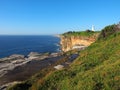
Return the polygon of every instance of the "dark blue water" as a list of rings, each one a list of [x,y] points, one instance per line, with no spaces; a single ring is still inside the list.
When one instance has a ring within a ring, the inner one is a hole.
[[[1,58],[12,55],[13,54],[20,54],[27,55],[31,52],[37,52],[42,53],[49,52],[53,53],[51,52],[58,52],[59,48],[58,44],[60,40],[59,38],[52,36],[44,36],[40,35],[42,36],[0,36],[0,58]]]

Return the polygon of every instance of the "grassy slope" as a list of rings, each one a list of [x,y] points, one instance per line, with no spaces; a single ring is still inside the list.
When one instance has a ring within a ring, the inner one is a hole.
[[[114,35],[115,34],[111,35],[108,38],[100,40],[97,41],[85,50],[80,53],[80,55],[74,62],[69,69],[66,69],[61,71],[57,71],[44,78],[44,79],[40,84],[38,81],[38,85],[37,88],[33,86],[34,88],[31,90],[36,90],[34,89],[41,90],[120,90],[120,52],[120,34]]]
[[[119,33],[115,34],[111,34],[110,32],[110,35],[107,35],[107,38],[98,40],[90,46],[84,50],[85,51],[80,52],[80,56],[76,59],[70,67],[70,68],[59,71],[57,71],[51,72],[41,79],[37,80],[34,84],[33,82],[31,89],[30,87],[30,90],[120,90],[120,35]]]
[[[84,51],[83,51],[79,57],[72,65],[70,69],[61,71],[58,71],[49,76],[45,78],[45,82],[41,85],[39,85],[38,90],[48,90],[48,88],[51,90],[55,89],[62,90],[98,90],[102,89],[109,90],[119,90],[120,88],[120,51],[120,39],[119,41],[120,35],[118,36],[115,37],[117,38],[110,38],[109,40],[105,41],[97,42],[92,45]]]

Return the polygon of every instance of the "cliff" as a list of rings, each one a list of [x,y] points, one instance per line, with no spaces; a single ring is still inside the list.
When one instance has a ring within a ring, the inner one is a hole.
[[[116,28],[116,26],[114,25],[112,25],[105,27],[101,32],[97,40],[87,48],[79,53],[77,58],[73,59],[72,55],[68,56],[68,52],[63,56],[67,57],[61,60],[63,61],[67,64],[66,60],[72,59],[74,60],[67,68],[60,70],[54,70],[54,69],[49,67],[40,72],[36,75],[30,79],[26,81],[21,83],[22,84],[17,84],[9,88],[8,90],[52,90],[120,90],[120,38],[120,28]],[[94,36],[95,33],[94,33],[89,36],[87,35],[79,34],[79,36],[84,37],[90,37]],[[67,37],[71,37],[71,35],[73,36],[73,32],[70,36],[68,33],[67,36]],[[60,66],[57,62],[57,64],[53,66]],[[66,35],[64,34],[63,36],[65,37]],[[74,34],[75,37],[77,35],[75,34]],[[61,62],[60,60],[59,63]]]
[[[70,34],[70,32],[63,34],[62,34],[60,38],[61,38],[61,43],[60,41],[61,46],[61,50],[64,52],[74,49],[81,49],[85,47],[87,47],[92,44],[92,43],[96,41],[97,38],[99,33],[97,32],[88,31],[90,32],[86,31],[83,31],[85,32],[71,32]]]

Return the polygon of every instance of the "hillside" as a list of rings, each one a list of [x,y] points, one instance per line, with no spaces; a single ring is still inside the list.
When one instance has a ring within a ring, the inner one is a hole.
[[[120,29],[116,27],[118,26],[116,25],[112,25],[105,27],[101,32],[100,37],[99,35],[98,40],[93,43],[88,47],[84,50],[79,53],[79,57],[76,59],[74,61],[69,67],[62,70],[59,70],[51,71],[40,78],[41,73],[40,75],[39,73],[37,77],[34,76],[34,80],[31,79],[21,84],[14,85],[13,87],[9,88],[9,90],[51,90],[120,90]],[[29,82],[30,84],[32,80],[33,81],[30,87],[29,84]],[[25,86],[28,85],[28,86],[26,89]]]

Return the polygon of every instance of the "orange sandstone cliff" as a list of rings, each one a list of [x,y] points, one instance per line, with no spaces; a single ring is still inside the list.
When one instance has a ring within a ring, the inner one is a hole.
[[[61,40],[60,45],[61,43],[61,50],[64,52],[71,50],[76,48],[77,50],[77,46],[79,48],[85,46],[83,47],[88,47],[90,45],[94,42],[95,42],[98,36],[98,32],[97,34],[94,34],[90,36],[86,36],[76,35],[78,36],[70,35],[71,36],[62,35],[60,36]]]

